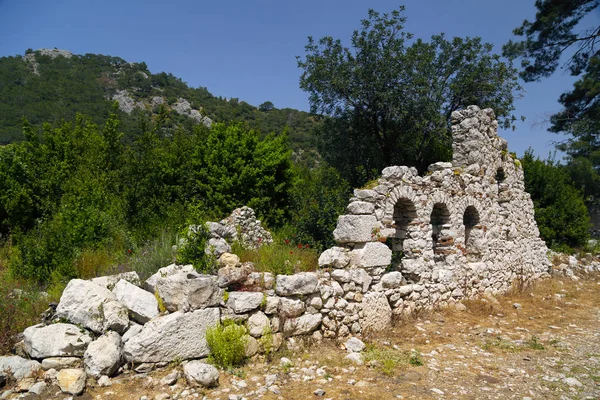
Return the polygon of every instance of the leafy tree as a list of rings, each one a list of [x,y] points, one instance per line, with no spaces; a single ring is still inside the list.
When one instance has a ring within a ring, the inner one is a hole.
[[[258,109],[263,112],[267,112],[271,111],[275,108],[273,103],[271,101],[267,101],[259,105]]]
[[[529,149],[521,160],[525,175],[525,188],[533,200],[535,212],[535,218],[540,231],[540,235],[546,242],[548,246],[556,250],[566,250],[570,248],[583,246],[589,237],[590,221],[582,194],[574,187],[567,172],[551,158],[549,160],[543,161],[533,156],[533,152]]]
[[[344,214],[347,203],[351,193],[350,185],[342,178],[335,168],[321,164],[318,168],[312,168],[295,166],[295,181],[290,191],[291,205],[291,223],[299,243],[309,243],[318,249],[323,250],[334,245],[333,234],[337,222],[338,216]]]
[[[412,35],[404,31],[405,18],[401,17],[402,8],[389,14],[381,14],[369,9],[369,18],[362,21],[362,28],[353,33],[350,47],[345,47],[339,39],[324,37],[317,41],[309,37],[305,58],[298,57],[298,66],[303,69],[299,86],[310,94],[311,111],[333,117],[320,129],[319,144],[325,159],[340,170],[353,185],[358,185],[371,178],[387,165],[400,164],[414,165],[423,171],[431,162],[448,160],[451,156],[450,114],[455,110],[473,104],[494,109],[504,127],[508,127],[514,119],[512,115],[514,94],[521,89],[517,82],[516,71],[509,62],[503,62],[498,55],[492,53],[492,46],[481,42],[480,38],[455,38],[448,41],[443,34],[434,36],[429,43],[419,39],[408,45]]]
[[[563,106],[562,110],[550,118],[551,124],[550,131],[571,135],[571,138],[559,144],[558,148],[568,154],[572,163],[578,158],[588,158],[598,174],[600,171],[600,50],[597,45],[600,35],[600,26],[581,27],[580,23],[583,18],[597,8],[600,3],[596,0],[538,0],[534,3],[537,9],[536,17],[533,22],[525,20],[521,26],[512,32],[517,36],[525,37],[523,41],[510,41],[503,48],[503,54],[511,58],[520,57],[522,69],[520,75],[527,82],[536,81],[549,76],[555,72],[564,56],[568,55],[564,65],[573,76],[582,76],[575,82],[573,90],[563,93],[558,100]]]

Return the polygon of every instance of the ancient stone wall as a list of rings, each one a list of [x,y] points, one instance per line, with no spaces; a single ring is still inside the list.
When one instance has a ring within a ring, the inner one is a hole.
[[[286,337],[311,335],[315,339],[358,335],[388,327],[394,314],[409,314],[416,310],[447,306],[468,297],[505,292],[516,279],[525,282],[547,274],[550,267],[544,242],[539,238],[531,199],[525,191],[521,165],[507,151],[506,142],[497,135],[493,111],[472,106],[466,110],[453,113],[454,157],[452,163],[433,163],[425,176],[419,176],[414,168],[395,166],[385,168],[376,188],[356,190],[347,208],[348,214],[340,216],[334,235],[339,245],[325,251],[319,258],[320,271],[278,276],[256,271],[251,263],[240,264],[238,256],[225,252],[229,248],[226,239],[235,238],[257,246],[272,241],[249,209],[236,210],[229,219],[208,225],[213,236],[210,251],[218,251],[220,267],[217,275],[198,274],[192,266],[171,265],[161,269],[142,284],[135,273],[69,282],[56,309],[56,317],[25,330],[22,351],[27,357],[42,360],[40,367],[58,369],[58,365],[83,364],[87,373],[97,377],[114,374],[127,364],[140,371],[176,360],[200,359],[209,354],[204,332],[221,320],[234,320],[247,326],[247,355],[279,347]]]

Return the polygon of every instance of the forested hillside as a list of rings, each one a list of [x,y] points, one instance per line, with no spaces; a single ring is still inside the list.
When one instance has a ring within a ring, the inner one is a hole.
[[[62,119],[71,121],[78,112],[91,118],[96,124],[103,125],[111,111],[112,100],[117,98],[130,104],[129,110],[125,111],[127,104],[122,104],[118,114],[127,138],[139,122],[140,115],[150,112],[157,112],[158,105],[164,104],[169,108],[174,108],[180,99],[187,101],[196,114],[216,122],[229,121],[244,122],[263,133],[287,131],[293,150],[306,150],[312,147],[310,133],[317,121],[308,113],[288,108],[277,109],[269,100],[257,107],[235,98],[226,99],[212,95],[205,87],[193,88],[170,73],[163,72],[152,74],[145,63],[130,63],[118,57],[94,54],[76,55],[64,50],[43,49],[36,51],[28,50],[25,55],[0,58],[0,144],[4,144],[23,140],[22,129],[22,117],[26,118],[31,124],[56,123]],[[171,115],[172,123],[190,127],[199,122],[185,114],[176,112]]]

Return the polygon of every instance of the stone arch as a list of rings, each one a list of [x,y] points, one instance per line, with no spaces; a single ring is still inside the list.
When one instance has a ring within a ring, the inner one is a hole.
[[[465,245],[467,252],[471,246],[472,248],[472,243],[469,242],[471,232],[475,227],[475,226],[479,225],[480,219],[479,213],[475,207],[470,204],[465,210],[463,214],[463,223],[465,230]]]
[[[442,191],[435,191],[428,196],[428,200],[426,205],[420,210],[419,217],[424,221],[429,221],[434,208],[436,204],[443,204],[447,209],[450,215],[448,223],[452,225],[455,213],[453,203],[449,195]]]
[[[414,204],[416,203],[416,195],[412,188],[408,186],[403,185],[401,186],[397,186],[392,190],[390,191],[387,199],[385,205],[385,209],[382,221],[385,224],[389,224],[393,223],[394,219],[394,213],[395,207],[397,203],[400,199],[405,199],[409,201]]]
[[[406,252],[404,248],[404,240],[411,237],[412,226],[411,223],[417,218],[417,214],[415,206],[413,202],[406,198],[399,198],[394,207],[393,218],[391,226],[394,230],[394,234],[390,239],[390,245],[392,252],[392,267],[397,267],[400,263]]]
[[[443,258],[444,256],[453,252],[451,248],[454,244],[454,239],[451,234],[451,214],[446,204],[441,202],[437,202],[433,204],[430,216],[430,221],[432,236],[432,241],[434,257],[439,258],[439,257]]]

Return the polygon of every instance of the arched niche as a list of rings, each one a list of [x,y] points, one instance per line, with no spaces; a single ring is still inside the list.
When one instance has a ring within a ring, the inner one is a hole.
[[[502,191],[506,190],[507,186],[505,183],[506,178],[506,174],[503,167],[499,167],[496,172],[495,178],[498,186],[498,192],[502,192]]]
[[[432,233],[433,250],[435,255],[444,255],[449,254],[448,248],[454,246],[454,238],[451,236],[450,213],[447,206],[443,203],[435,203],[430,216],[430,221]]]
[[[470,205],[465,210],[463,217],[463,221],[465,232],[465,249],[467,257],[469,261],[477,261],[480,257],[480,249],[476,245],[476,239],[482,235],[479,212],[477,210],[474,206]]]
[[[405,254],[404,243],[405,239],[410,237],[410,223],[417,218],[416,208],[413,202],[405,198],[400,198],[394,206],[393,215],[393,221],[392,226],[395,230],[394,235],[391,239],[392,261],[392,266],[394,267],[398,265]]]

